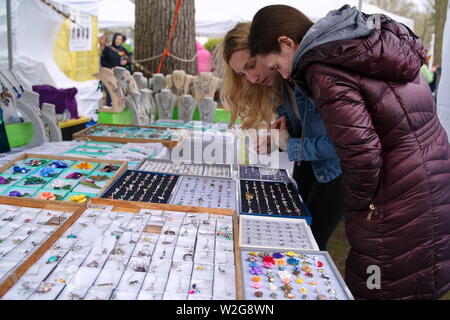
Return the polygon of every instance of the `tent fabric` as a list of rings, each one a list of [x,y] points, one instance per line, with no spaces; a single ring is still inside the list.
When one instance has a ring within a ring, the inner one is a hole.
[[[98,85],[98,80],[92,80],[81,82],[75,81],[67,77],[56,64],[53,57],[54,51],[54,44],[61,26],[64,22],[64,18],[55,12],[45,4],[38,0],[12,0],[12,18],[14,70],[18,78],[22,83],[25,88],[31,91],[33,85],[50,85],[57,88],[69,88],[76,87],[79,91],[76,97],[80,115],[87,115],[94,110],[98,109],[98,102],[101,98],[101,93],[97,91]],[[7,50],[0,50],[0,65],[6,66],[8,59],[8,55]],[[6,28],[0,30],[0,41],[7,40]],[[0,1],[0,9],[5,6],[5,1]]]
[[[119,28],[134,27],[135,15],[135,4],[128,0],[101,0],[99,8],[99,29],[108,28]]]
[[[324,17],[330,10],[338,8],[346,4],[354,6],[358,6],[358,0],[317,0],[312,2],[308,1],[288,0],[260,0],[252,1],[232,0],[222,1],[200,0],[195,0],[196,13],[195,14],[197,36],[204,37],[221,37],[239,22],[246,21],[251,21],[255,13],[262,7],[276,3],[290,5],[297,8],[303,12],[314,21]],[[129,27],[134,27],[134,23],[135,19],[134,14],[135,6],[130,0],[104,0],[100,2],[99,19],[100,28]],[[385,14],[413,29],[414,29],[414,21],[410,19],[388,12],[368,3],[363,3],[363,11],[367,13],[378,13]]]
[[[447,11],[447,16],[446,23],[444,31],[443,48],[442,57],[442,72],[441,79],[439,84],[437,102],[438,114],[443,125],[449,137],[450,142],[450,90],[447,88],[450,88],[450,2]]]
[[[93,16],[98,16],[99,8],[99,1],[97,0],[51,0],[52,3],[64,5],[85,13],[89,14]]]

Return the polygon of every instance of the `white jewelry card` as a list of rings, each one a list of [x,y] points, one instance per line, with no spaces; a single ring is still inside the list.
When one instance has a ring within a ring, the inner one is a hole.
[[[111,297],[111,300],[136,300],[137,296],[139,292],[138,290],[134,291],[125,290],[119,289],[115,289]]]
[[[139,296],[138,294],[137,300],[162,300],[162,298],[164,294],[163,292],[158,292],[144,291],[140,291]]]
[[[127,271],[123,273],[122,279],[121,279],[117,288],[118,289],[126,291],[132,291],[136,292],[136,296],[137,296],[137,292],[141,289],[142,285],[143,285],[146,274],[146,273],[141,272]]]
[[[141,291],[158,292],[164,292],[166,285],[168,277],[168,275],[147,273],[144,282],[142,286]]]
[[[87,293],[90,287],[84,287],[78,288],[72,287],[69,285],[67,285],[60,294],[57,299],[58,300],[84,300],[84,297]]]
[[[85,300],[109,300],[112,294],[113,290],[114,289],[103,288],[93,287],[89,289],[84,299]]]

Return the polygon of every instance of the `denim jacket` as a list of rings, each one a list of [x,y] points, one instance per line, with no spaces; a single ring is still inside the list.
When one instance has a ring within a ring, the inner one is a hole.
[[[339,157],[337,155],[333,145],[327,134],[324,122],[313,101],[302,93],[300,89],[296,87],[295,94],[298,109],[301,121],[291,108],[289,95],[282,86],[283,105],[278,108],[279,116],[286,116],[288,130],[291,137],[288,139],[287,148],[290,161],[310,161],[316,178],[319,183],[326,183],[331,181],[338,177],[342,174]]]

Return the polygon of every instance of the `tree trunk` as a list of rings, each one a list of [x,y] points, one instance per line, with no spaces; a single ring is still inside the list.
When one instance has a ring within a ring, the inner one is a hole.
[[[436,66],[440,66],[442,57],[443,34],[447,15],[448,0],[436,0],[436,26],[435,31],[436,33],[435,38],[434,59],[434,63]]]
[[[162,54],[169,36],[177,4],[177,0],[136,0],[135,3],[135,56],[136,60],[147,59]],[[179,58],[189,60],[195,57],[196,51],[195,26],[195,0],[183,0],[181,6],[173,39],[170,43],[170,53]],[[184,70],[189,74],[197,75],[197,60],[190,62],[180,61],[170,56],[165,58],[161,73],[167,75],[178,69]],[[156,74],[160,61],[160,57],[151,61],[143,62],[142,65],[152,72]]]

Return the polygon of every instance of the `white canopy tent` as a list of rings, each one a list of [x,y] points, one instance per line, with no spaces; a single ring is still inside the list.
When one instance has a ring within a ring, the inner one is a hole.
[[[450,140],[450,77],[450,2],[449,4],[445,28],[444,33],[443,47],[442,58],[442,75],[439,86],[438,91],[437,106],[440,119],[446,130]]]
[[[66,88],[75,87],[79,90],[76,96],[80,115],[86,115],[90,111],[98,108],[98,102],[101,97],[101,93],[97,91],[98,81],[94,80],[81,82],[75,81],[67,77],[56,64],[53,57],[53,46],[61,26],[65,19],[39,0],[11,0],[13,63],[13,68],[18,78],[26,89],[31,90],[32,86],[45,84],[58,88]],[[53,0],[54,3],[60,3],[79,11],[93,15],[98,13],[98,0]],[[7,66],[8,60],[7,46],[0,46],[0,65]],[[5,1],[0,1],[0,21],[6,21]],[[0,43],[7,43],[7,29],[3,27],[0,31]],[[6,27],[6,22],[1,25]]]
[[[252,1],[232,0],[223,1],[201,0],[195,0],[196,14],[196,30],[197,36],[204,37],[219,37],[223,35],[237,23],[244,21],[251,21],[255,13],[262,7],[276,3],[290,5],[297,8],[305,13],[314,21],[316,21],[327,14],[331,10],[336,9],[346,4],[358,7],[359,0],[317,0],[312,2],[308,1],[288,0],[256,0]],[[127,27],[134,27],[134,4],[128,0],[102,0],[100,3],[99,18],[100,22],[100,28]],[[388,15],[398,21],[403,23],[413,29],[414,27],[414,21],[410,19],[387,12],[373,5],[363,2],[363,6],[362,10],[367,13],[380,13]]]

